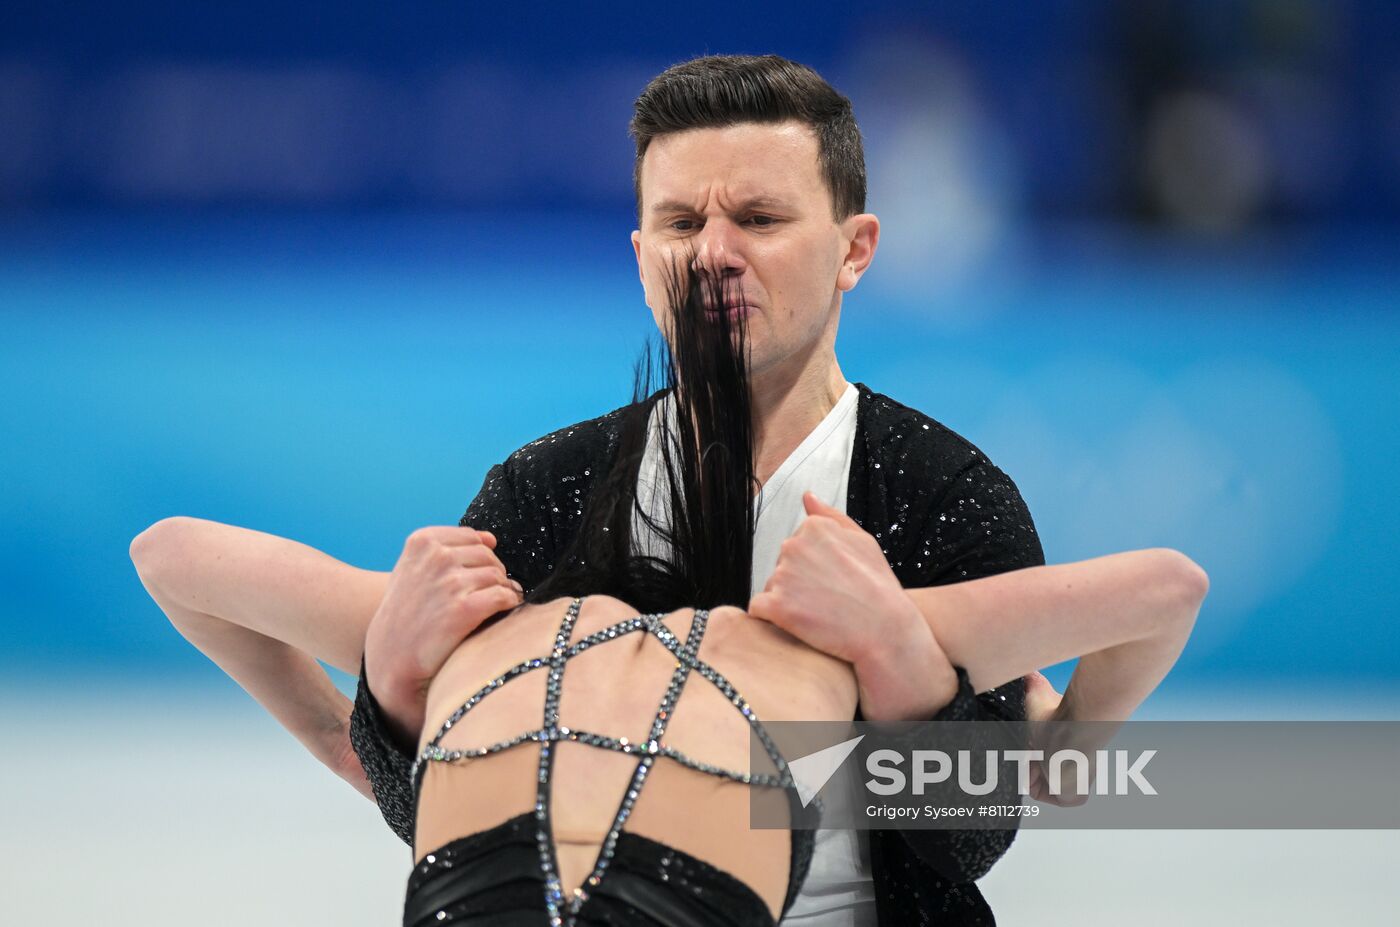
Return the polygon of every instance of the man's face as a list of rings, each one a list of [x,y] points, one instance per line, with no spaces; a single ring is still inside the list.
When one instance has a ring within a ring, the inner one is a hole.
[[[695,129],[654,138],[644,157],[641,174],[642,228],[631,233],[647,304],[663,332],[669,308],[666,285],[669,269],[691,255],[697,269],[739,294],[746,313],[751,375],[778,369],[802,370],[819,349],[834,343],[841,293],[852,288],[874,254],[879,222],[866,213],[837,224],[832,217],[832,200],[818,166],[818,143],[812,129],[798,122],[772,124],[748,123],[722,128]]]

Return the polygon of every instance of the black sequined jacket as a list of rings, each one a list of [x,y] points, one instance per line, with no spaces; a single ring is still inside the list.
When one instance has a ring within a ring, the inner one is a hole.
[[[967,440],[931,418],[860,384],[846,513],[878,539],[899,580],[907,588],[945,584],[1043,564],[1044,554],[1030,515],[1013,481]],[[585,499],[615,459],[623,409],[559,430],[527,444],[490,469],[483,486],[462,517],[461,524],[492,530],[498,541],[495,551],[512,576],[528,590],[547,576],[579,526]],[[993,925],[993,915],[973,881],[983,876],[1011,845],[1015,830],[871,830],[871,863],[880,925]],[[362,669],[349,734],[385,819],[397,835],[411,844],[413,804],[409,773],[413,756],[391,739]],[[961,673],[962,688],[934,720],[1024,720],[1024,684],[1021,680],[975,695]],[[1006,783],[998,803],[1019,803],[1012,783]]]

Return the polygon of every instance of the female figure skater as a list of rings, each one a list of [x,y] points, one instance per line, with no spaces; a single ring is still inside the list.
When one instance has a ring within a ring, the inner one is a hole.
[[[749,789],[766,787],[792,798],[795,787],[784,759],[766,738],[764,721],[849,721],[856,713],[858,689],[852,665],[746,613],[751,578],[754,481],[743,323],[703,307],[730,304],[713,284],[676,273],[666,391],[629,407],[616,465],[587,505],[583,526],[551,576],[531,591],[515,587],[496,558],[489,530],[422,528],[407,541],[461,567],[442,604],[472,614],[475,630],[459,644],[430,685],[414,774],[416,828],[404,924],[776,924],[795,898],[810,860],[814,822],[791,800],[791,830],[750,830]],[[392,575],[359,570],[288,539],[198,519],[159,521],[133,542],[132,555],[144,584],[181,633],[235,678],[323,761],[370,794],[341,728],[327,729],[322,718],[347,718],[350,709],[314,660],[358,673],[368,627]],[[921,616],[963,685],[980,692],[1074,656],[1081,659],[1061,701],[1040,688],[1027,693],[1031,719],[1123,721],[1162,679],[1181,651],[1208,587],[1204,572],[1178,551],[1152,548],[906,592],[888,570],[886,597]],[[635,554],[636,478],[653,405],[664,393],[675,419],[663,445],[670,524],[639,516],[665,543],[669,557]],[[818,508],[810,517],[831,519],[829,527],[879,544],[842,513]],[[769,766],[750,769],[750,733],[767,747]]]

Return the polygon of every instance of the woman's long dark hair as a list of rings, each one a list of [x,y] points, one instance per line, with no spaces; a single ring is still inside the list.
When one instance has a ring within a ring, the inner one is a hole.
[[[666,282],[669,311],[661,354],[662,392],[651,398],[655,366],[648,346],[634,369],[633,403],[624,408],[617,457],[586,504],[579,530],[549,576],[527,594],[525,602],[541,602],[562,596],[605,594],[625,600],[643,612],[652,613],[687,607],[746,606],[750,596],[754,518],[753,432],[747,368],[747,323],[744,311],[731,320],[726,309],[743,303],[733,279],[695,271],[689,254],[672,262]],[[661,486],[667,487],[668,524],[637,508],[637,485],[653,404],[669,396],[672,415],[661,415],[660,442]],[[661,543],[663,557],[635,550],[633,530],[643,524]]]

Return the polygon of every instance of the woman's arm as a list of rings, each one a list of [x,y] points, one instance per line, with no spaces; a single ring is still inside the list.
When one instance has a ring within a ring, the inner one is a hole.
[[[974,689],[979,692],[1067,659],[1081,657],[1054,719],[1068,721],[1124,721],[1162,680],[1182,650],[1209,586],[1205,572],[1186,556],[1172,549],[1156,548],[1115,554],[1072,563],[1023,569],[961,583],[908,590],[952,664],[966,668]]]
[[[143,584],[179,632],[233,678],[322,762],[372,800],[372,794],[347,739],[351,703],[333,685],[317,659],[357,675],[367,628],[383,596],[389,574],[356,569],[306,545],[260,532],[196,518],[174,517],[157,522],[132,541],[130,554]]]
[[[131,555],[144,584],[181,607],[218,618],[292,646],[347,673],[358,674],[366,632],[384,594],[390,574],[359,569],[304,544],[271,534],[197,518],[178,516],[158,521],[132,541]]]

